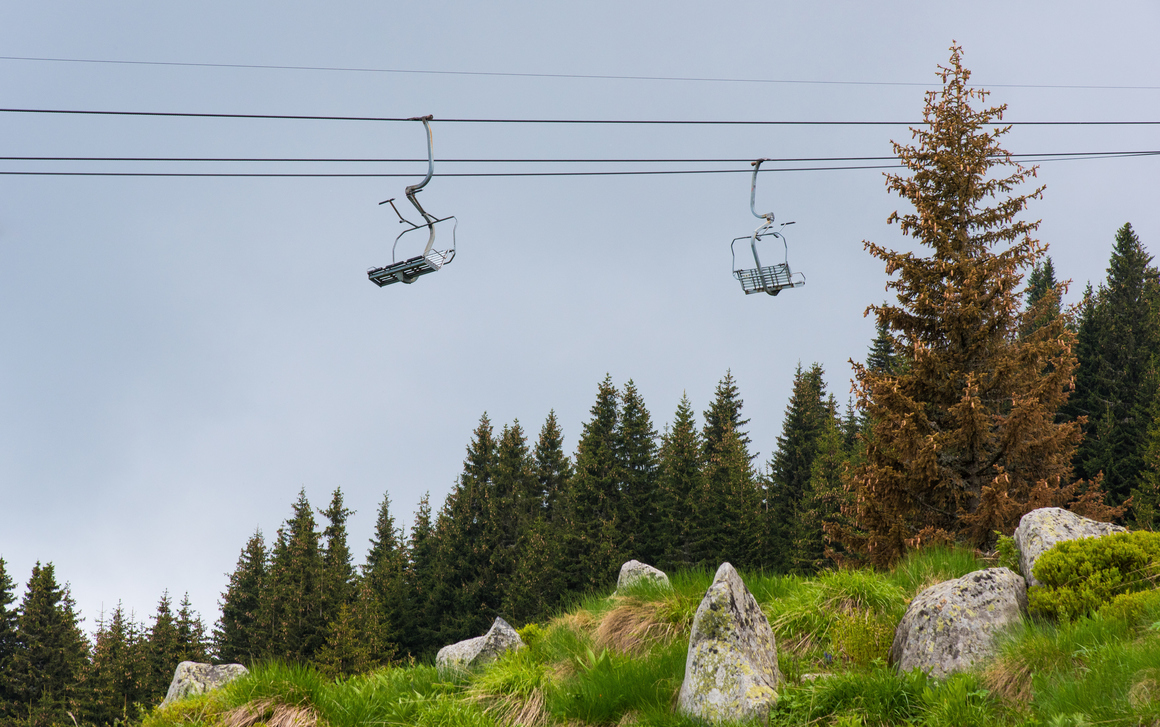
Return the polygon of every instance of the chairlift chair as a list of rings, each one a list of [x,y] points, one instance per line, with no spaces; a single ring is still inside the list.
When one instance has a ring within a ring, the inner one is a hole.
[[[423,219],[422,223],[416,224],[403,217],[394,203],[394,197],[378,204],[389,204],[399,217],[400,223],[410,226],[396,237],[392,249],[392,263],[386,266],[368,269],[368,278],[380,287],[399,282],[411,284],[419,277],[439,270],[455,257],[457,219],[453,216],[437,218],[425,211],[415,196],[427,185],[433,175],[433,140],[429,122],[434,117],[428,116],[411,119],[421,121],[427,133],[429,167],[426,176],[419,184],[406,186],[405,195]],[[429,236],[423,253],[400,262],[396,260],[396,252],[399,241],[407,234],[423,228],[428,228]],[[452,245],[448,250],[434,250],[436,235],[435,225],[453,219]]]
[[[788,263],[788,246],[782,231],[773,229],[774,213],[757,213],[755,209],[755,192],[757,177],[761,163],[768,159],[759,159],[751,163],[754,168],[751,185],[751,210],[754,216],[764,221],[751,235],[735,238],[731,243],[731,251],[733,255],[733,275],[740,283],[746,295],[763,292],[775,297],[783,289],[805,286],[805,274],[791,272]],[[757,244],[765,237],[781,238],[784,252],[783,262],[767,266],[762,266],[757,249]],[[737,241],[746,239],[750,240],[755,267],[748,269],[738,268],[734,246]],[[781,228],[795,223],[782,223]]]

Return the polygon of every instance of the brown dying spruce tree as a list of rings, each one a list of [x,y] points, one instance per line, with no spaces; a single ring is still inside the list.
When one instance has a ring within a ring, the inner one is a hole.
[[[1010,534],[1021,515],[1038,506],[1072,504],[1078,491],[1085,489],[1082,505],[1093,505],[1100,495],[1072,481],[1071,459],[1081,435],[1077,424],[1054,421],[1075,371],[1074,337],[1060,316],[1028,336],[1019,335],[1026,313],[1021,311],[1021,280],[1047,251],[1033,236],[1039,222],[1019,219],[1029,201],[1040,197],[1043,186],[1019,195],[1014,191],[1037,172],[1014,162],[999,142],[1010,127],[995,127],[1007,106],[974,110],[972,103],[982,105],[988,93],[968,85],[970,72],[961,65],[961,48],[954,44],[948,68],[940,66],[941,90],[927,92],[923,126],[912,130],[913,145],[892,145],[908,174],[887,176],[887,187],[912,205],[912,212],[894,212],[889,219],[930,253],[898,252],[867,241],[863,246],[884,264],[898,303],[867,308],[889,332],[907,364],[894,371],[873,371],[854,363],[859,401],[870,423],[865,460],[847,473],[847,487],[854,492],[858,533],[849,528],[841,539],[879,564],[889,564],[908,549],[939,542],[959,541],[979,547],[987,545],[996,529]],[[1055,289],[1041,305],[1057,302],[1062,289]]]

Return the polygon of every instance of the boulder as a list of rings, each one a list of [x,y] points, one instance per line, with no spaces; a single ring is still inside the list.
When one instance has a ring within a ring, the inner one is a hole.
[[[503,618],[496,618],[492,626],[484,636],[473,638],[443,647],[437,654],[436,664],[440,671],[455,670],[470,670],[499,658],[505,652],[521,649],[524,645],[518,633]]]
[[[670,587],[669,579],[664,572],[656,568],[636,560],[630,560],[622,565],[619,574],[616,592],[619,593],[633,584],[645,580],[650,580],[664,587]]]
[[[241,664],[212,665],[183,660],[177,667],[165,698],[160,704],[161,708],[184,697],[199,695],[219,688],[250,672]]]
[[[1001,631],[1020,620],[1027,607],[1026,584],[1023,578],[1007,568],[991,568],[974,572],[960,578],[946,581],[927,588],[914,598],[897,628],[890,652],[890,663],[903,673],[918,667],[930,676],[940,678],[956,672],[967,670],[992,654]]]
[[[719,567],[713,582],[696,611],[691,633],[684,680],[678,696],[678,708],[685,713],[701,719],[717,722],[725,720],[743,721],[755,718],[764,721],[777,699],[777,687],[780,680],[775,639],[767,618],[732,566],[726,562]]]
[[[1014,540],[1020,554],[1020,567],[1029,587],[1043,585],[1033,576],[1033,566],[1038,558],[1057,543],[1087,537],[1100,537],[1120,532],[1126,532],[1126,528],[1085,518],[1060,508],[1038,508],[1023,515],[1014,534]]]

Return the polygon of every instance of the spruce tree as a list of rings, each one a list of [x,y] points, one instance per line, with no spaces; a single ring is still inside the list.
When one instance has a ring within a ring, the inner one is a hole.
[[[318,511],[328,522],[322,533],[325,541],[322,559],[322,620],[328,624],[337,616],[340,605],[352,603],[356,594],[355,572],[351,562],[351,555],[347,540],[346,521],[355,512],[345,508],[343,496],[340,488],[336,488],[332,494],[332,499],[327,509]]]
[[[497,447],[491,495],[488,501],[487,526],[485,537],[490,560],[490,569],[496,591],[493,602],[498,613],[503,612],[502,603],[510,598],[510,588],[522,586],[515,571],[522,560],[521,537],[542,513],[542,501],[533,461],[522,427],[518,419],[503,428]]]
[[[432,610],[432,598],[435,585],[435,557],[436,543],[433,534],[429,493],[425,493],[421,499],[414,517],[407,547],[410,556],[404,572],[404,607],[400,619],[400,630],[396,636],[402,650],[417,658],[444,644],[437,642],[437,622]]]
[[[740,443],[747,451],[751,442],[744,428],[750,420],[740,418],[743,404],[736,381],[732,375],[731,370],[727,370],[726,374],[719,382],[715,390],[713,403],[704,414],[703,444],[706,453],[711,452],[724,437],[726,429],[731,429],[738,438]]]
[[[323,561],[319,536],[310,504],[303,488],[293,506],[293,515],[279,530],[273,547],[262,597],[263,620],[270,630],[265,656],[301,663],[310,661],[323,643],[327,624],[324,618],[324,584]]]
[[[226,663],[240,663],[250,666],[266,651],[267,634],[262,631],[260,624],[263,586],[266,576],[267,554],[261,530],[256,530],[243,549],[220,604],[221,616],[214,634],[214,649],[219,660]]]
[[[123,724],[133,722],[140,718],[142,709],[157,703],[164,695],[164,689],[160,695],[150,672],[150,646],[141,629],[118,603],[109,620],[100,620],[95,636],[92,657],[83,670],[83,683],[87,696],[85,713],[88,722],[111,726],[118,722]]]
[[[618,394],[609,374],[598,386],[596,401],[590,410],[591,418],[584,426],[577,447],[574,474],[571,480],[566,506],[567,515],[562,527],[565,579],[569,592],[580,592],[605,586],[614,579],[621,555],[617,546],[621,540],[618,518],[620,506],[616,452],[617,429],[620,416]]]
[[[14,689],[13,677],[11,673],[13,658],[17,647],[19,611],[11,605],[17,601],[14,594],[15,582],[8,573],[4,559],[0,557],[0,724],[7,724],[9,720],[14,720],[17,707],[17,697]]]
[[[36,562],[21,602],[18,623],[16,648],[11,661],[10,684],[16,695],[16,718],[23,724],[38,726],[72,723],[66,712],[72,711],[76,714],[80,705],[78,687],[88,656],[88,644],[80,628],[79,619],[67,585],[57,585],[53,563],[42,564]]]
[[[687,395],[683,393],[670,428],[662,436],[658,477],[658,547],[661,552],[658,564],[662,569],[688,568],[697,563],[692,544],[699,531],[700,517],[697,509],[703,486],[703,445],[695,420],[695,414]]]
[[[1160,395],[1153,399],[1149,417],[1150,422],[1145,439],[1142,455],[1142,466],[1137,485],[1132,492],[1132,510],[1133,528],[1140,529],[1155,530],[1160,524]],[[1150,382],[1160,386],[1160,365],[1154,362]]]
[[[1085,300],[1080,323],[1079,367],[1074,394],[1064,412],[1073,417],[1086,416],[1085,438],[1075,455],[1076,470],[1082,476],[1091,478],[1103,471],[1103,485],[1113,503],[1122,503],[1139,483],[1151,404],[1157,393],[1147,381],[1154,356],[1160,355],[1160,274],[1129,223],[1118,229],[1107,273],[1107,280],[1094,295]],[[1098,437],[1102,419],[1105,434]]]
[[[437,618],[435,639],[445,644],[481,635],[494,619],[498,603],[498,593],[487,546],[488,515],[491,511],[490,502],[496,455],[496,445],[490,421],[485,413],[473,434],[459,481],[445,501],[434,526],[434,581],[430,603],[430,613]]]
[[[541,429],[534,451],[535,465],[535,473],[542,499],[545,517],[548,521],[555,523],[560,516],[561,500],[567,490],[572,473],[572,465],[564,449],[562,432],[559,426],[554,410],[551,410]]]
[[[402,542],[403,534],[395,525],[395,520],[390,510],[390,495],[385,493],[378,511],[375,530],[362,572],[362,583],[365,588],[359,587],[359,598],[370,598],[370,602],[361,604],[362,608],[376,608],[375,623],[380,632],[378,638],[400,639],[407,625],[408,596],[405,575],[407,564],[407,554]]]
[[[619,515],[621,541],[618,549],[626,555],[647,563],[655,563],[659,554],[658,540],[659,536],[657,517],[657,433],[653,427],[650,415],[632,379],[625,384],[621,397],[620,415],[614,440],[615,454],[617,460],[620,497]]]
[[[917,145],[893,145],[909,176],[887,175],[887,186],[913,206],[913,212],[893,213],[889,219],[931,252],[929,256],[895,251],[867,241],[864,246],[895,276],[887,285],[896,292],[897,303],[870,307],[908,354],[908,366],[894,374],[879,373],[855,364],[860,399],[872,426],[864,462],[851,473],[857,492],[857,519],[867,536],[848,541],[880,563],[890,563],[909,547],[956,538],[983,547],[998,529],[1010,533],[1021,514],[1042,504],[1065,504],[1071,475],[1070,461],[1080,434],[1074,424],[1054,422],[1075,366],[1071,336],[1060,319],[1020,338],[1026,318],[1020,310],[1021,271],[1038,264],[1045,250],[1032,236],[1039,223],[1016,219],[1042,188],[1015,197],[1008,194],[1035,173],[1014,163],[999,142],[1006,129],[990,127],[1006,107],[975,111],[971,104],[987,93],[969,85],[959,46],[954,45],[949,67],[941,68],[942,90],[927,93],[923,127],[911,130]]]
[[[380,619],[382,612],[377,597],[365,578],[358,585],[358,591],[354,602],[342,604],[327,630],[327,640],[317,655],[316,662],[321,672],[332,678],[340,678],[368,672],[389,662],[397,651]]]
[[[169,594],[166,590],[161,596],[143,647],[146,659],[144,678],[145,682],[145,690],[151,701],[159,701],[164,697],[178,664],[186,657],[176,620],[172,611]]]
[[[803,497],[810,478],[820,439],[836,415],[832,401],[827,401],[822,367],[815,362],[807,371],[799,364],[795,373],[791,397],[783,419],[782,433],[777,439],[777,449],[769,464],[766,490],[767,516],[764,550],[767,564],[776,571],[785,572],[792,569],[794,562],[794,542],[804,527],[798,520]]]
[[[880,320],[876,323],[876,335],[871,345],[865,365],[868,370],[875,373],[894,374],[899,364],[895,341],[885,323]]]
[[[192,661],[203,663],[209,661],[209,641],[206,631],[206,626],[200,615],[194,610],[187,591],[180,602],[176,616],[176,624],[180,649],[180,661]]]
[[[829,417],[817,440],[817,449],[812,461],[810,476],[805,485],[794,523],[792,555],[789,565],[793,570],[804,573],[812,573],[822,569],[832,561],[840,561],[844,554],[839,543],[833,542],[825,533],[844,528],[849,529],[852,525],[845,517],[844,512],[849,512],[853,502],[844,486],[843,477],[851,457],[845,446],[841,421],[835,417]]]
[[[1027,318],[1021,331],[1022,335],[1029,335],[1061,315],[1061,296],[1062,288],[1055,278],[1054,267],[1051,257],[1047,254],[1042,262],[1035,265],[1027,278],[1026,291],[1026,310]]]

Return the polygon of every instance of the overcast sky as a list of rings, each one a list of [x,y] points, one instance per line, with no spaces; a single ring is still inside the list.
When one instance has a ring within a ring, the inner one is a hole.
[[[533,438],[551,408],[558,413],[571,452],[603,375],[636,382],[660,430],[686,391],[700,413],[727,369],[738,381],[760,463],[774,448],[796,365],[818,361],[841,402],[849,396],[849,358],[863,359],[874,328],[862,310],[885,297],[883,267],[862,250],[862,240],[910,247],[886,218],[900,203],[885,190],[881,170],[770,172],[759,181],[758,206],[789,222],[789,262],[809,283],[779,296],[744,296],[730,272],[729,240],[753,231],[746,162],[671,168],[737,168],[743,173],[658,176],[433,179],[421,198],[431,212],[459,217],[458,256],[450,266],[413,284],[380,289],[366,280],[365,269],[388,262],[398,223],[382,202],[419,178],[292,179],[0,176],[0,555],[22,585],[36,560],[54,562],[91,628],[120,599],[144,621],[166,588],[177,599],[186,592],[210,623],[240,550],[256,527],[272,538],[301,487],[319,508],[339,486],[352,509],[350,545],[361,563],[384,492],[405,524],[427,490],[436,510],[458,476],[470,434],[485,410],[497,428],[517,418]],[[0,55],[13,57],[475,72],[780,80],[794,83],[556,78],[0,60],[0,107],[398,117],[915,121],[953,39],[965,48],[965,63],[1014,121],[1160,120],[1160,63],[1154,50],[1160,15],[1156,2],[805,3],[585,2],[97,3],[0,1]],[[426,153],[421,125],[412,123],[54,116],[0,113],[0,156],[416,158]],[[877,156],[910,137],[906,127],[473,125],[434,123],[436,158],[717,158]],[[1046,195],[1031,207],[1060,278],[1074,278],[1073,302],[1088,279],[1102,279],[1115,230],[1129,220],[1153,253],[1160,239],[1159,158],[1044,162],[1038,173]],[[1157,126],[1016,127],[1004,142],[1013,153],[1160,150]],[[4,161],[0,170],[223,171],[224,165]],[[312,166],[308,171],[421,173],[425,164]],[[436,172],[484,171],[436,161]],[[270,171],[272,166],[233,164],[230,171]]]

